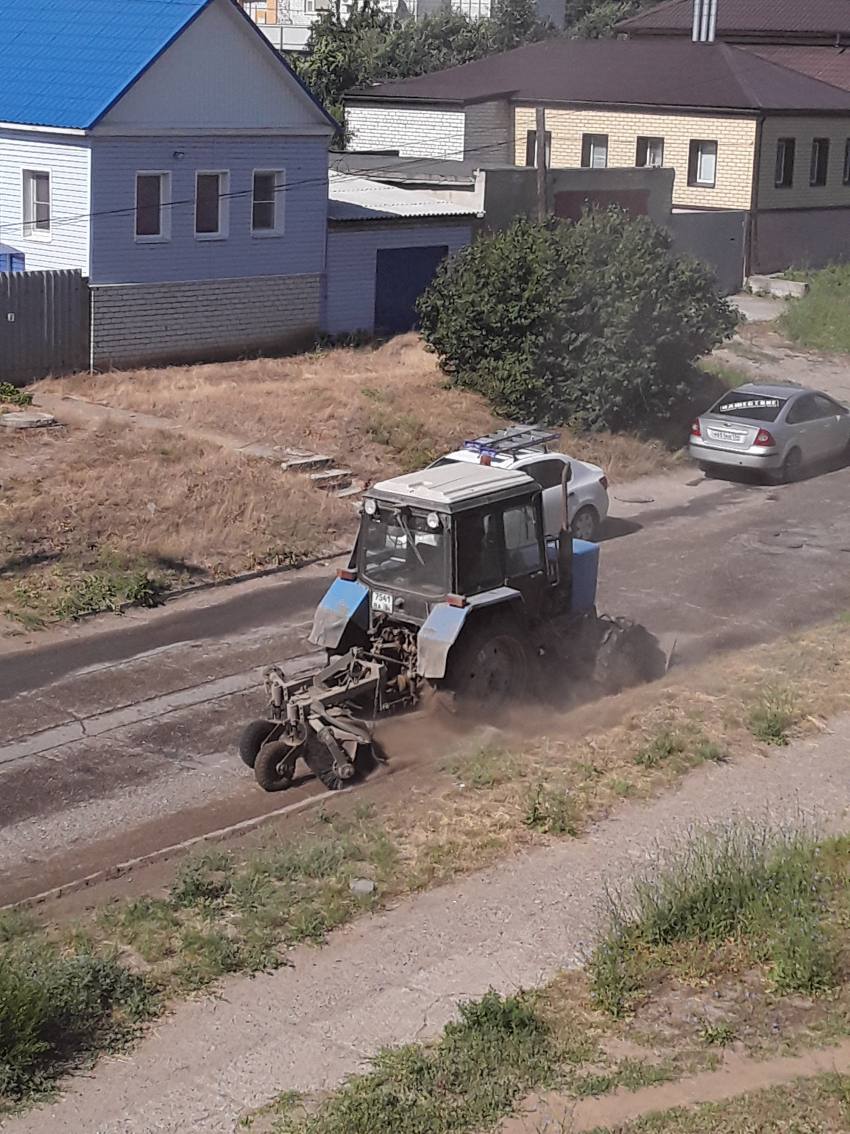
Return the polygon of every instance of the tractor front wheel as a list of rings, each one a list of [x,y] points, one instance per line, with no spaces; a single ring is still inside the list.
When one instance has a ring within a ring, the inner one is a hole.
[[[260,787],[267,792],[275,792],[288,789],[292,782],[298,750],[282,741],[275,741],[263,745],[260,749],[254,765],[255,777]]]
[[[240,758],[246,766],[253,769],[261,748],[274,730],[276,724],[267,720],[255,720],[246,726],[240,738],[239,747]]]

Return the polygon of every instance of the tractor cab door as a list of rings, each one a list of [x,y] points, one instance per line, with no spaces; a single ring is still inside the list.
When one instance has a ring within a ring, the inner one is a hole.
[[[506,501],[461,513],[456,519],[457,579],[457,593],[470,597],[503,586],[508,586],[522,593],[528,617],[533,619],[538,616],[548,587],[546,559],[539,497],[518,501]]]

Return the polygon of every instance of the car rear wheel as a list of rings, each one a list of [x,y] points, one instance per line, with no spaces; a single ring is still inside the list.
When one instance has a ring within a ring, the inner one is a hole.
[[[595,509],[589,505],[581,508],[577,511],[570,525],[571,532],[574,538],[590,542],[596,541],[599,528],[599,518]]]
[[[786,455],[784,459],[777,479],[780,484],[789,484],[799,479],[802,468],[802,456],[799,448],[792,448]]]

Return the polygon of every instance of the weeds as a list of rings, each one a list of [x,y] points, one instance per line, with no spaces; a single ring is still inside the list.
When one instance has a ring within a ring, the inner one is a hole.
[[[780,325],[789,338],[798,342],[806,348],[833,351],[850,351],[850,266],[834,264],[821,271],[802,275],[804,279],[810,286],[804,298],[789,300],[787,310],[780,320]]]
[[[459,754],[453,755],[441,765],[442,770],[447,772],[459,780],[463,785],[479,790],[489,789],[517,778],[519,771],[517,759],[498,746],[487,744]]]
[[[55,943],[30,936],[7,942],[0,956],[0,1097],[14,1102],[47,1089],[66,1070],[83,1064],[97,1052],[119,1048],[136,1034],[139,1024],[157,1013],[158,1001],[151,983],[144,977],[135,975],[119,964],[113,955],[96,953],[92,948],[61,955]]]
[[[559,1052],[548,1027],[523,995],[502,998],[491,990],[480,1000],[459,1005],[460,1020],[446,1026],[440,1040],[431,1046],[409,1045],[397,1049],[383,1048],[373,1060],[373,1070],[368,1074],[351,1076],[340,1092],[321,1100],[311,1112],[292,1115],[290,1099],[276,1129],[287,1134],[377,1134],[444,1134],[488,1128],[531,1088],[552,1082],[557,1071]]]
[[[779,831],[738,821],[693,834],[687,843],[663,860],[655,870],[634,880],[627,893],[609,894],[607,931],[589,961],[596,1003],[614,1017],[623,1014],[640,986],[642,976],[659,950],[681,941],[696,941],[716,946],[730,939],[747,941],[755,956],[767,965],[777,990],[814,994],[833,986],[836,970],[836,955],[824,927],[828,879],[820,871],[821,844],[805,832]]]
[[[790,693],[779,687],[767,685],[757,693],[749,713],[748,722],[750,730],[757,741],[776,746],[787,746],[789,739],[788,732],[800,716]]]
[[[538,783],[528,802],[525,820],[528,826],[544,834],[577,836],[579,831],[578,808],[574,799],[565,790],[547,787],[542,783]]]
[[[25,390],[17,388],[8,382],[0,382],[0,404],[9,404],[21,407],[31,406],[33,400],[33,394]]]

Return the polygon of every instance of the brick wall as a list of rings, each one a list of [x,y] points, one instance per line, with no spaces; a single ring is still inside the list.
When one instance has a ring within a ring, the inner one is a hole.
[[[583,134],[608,134],[608,166],[635,167],[637,137],[664,137],[663,165],[675,169],[673,204],[688,207],[750,209],[751,203],[756,119],[634,112],[546,109],[546,127],[552,136],[552,167],[575,167],[581,164]],[[691,187],[687,186],[689,145],[692,139],[718,142],[716,183],[714,188]],[[515,164],[525,165],[527,131],[535,129],[535,109],[518,106],[515,111]]]
[[[507,99],[468,105],[465,111],[464,157],[483,164],[489,163],[512,164],[514,148],[512,109]]]
[[[308,343],[318,331],[320,316],[321,278],[320,274],[136,285],[104,285],[92,287],[92,364],[96,369],[125,368],[140,365],[221,360],[265,353],[282,353]]]
[[[346,120],[351,134],[350,149],[355,151],[372,150],[399,150],[400,156],[427,157],[443,160],[462,160],[464,156],[464,126],[465,116],[463,110],[452,111],[398,106],[369,106],[351,104],[346,106]]]
[[[759,209],[790,208],[850,207],[850,186],[843,183],[845,149],[850,139],[850,116],[837,118],[795,117],[772,117],[766,119],[762,130],[761,157],[758,190],[758,205]],[[795,138],[795,156],[791,188],[775,188],[776,151],[779,138]],[[825,186],[810,186],[810,169],[812,142],[815,137],[830,139],[827,179]]]

